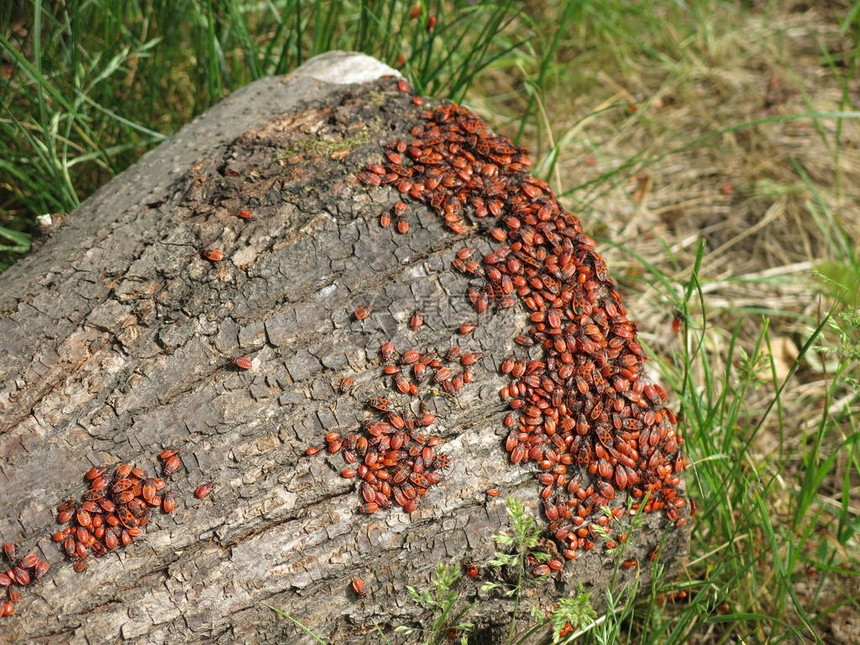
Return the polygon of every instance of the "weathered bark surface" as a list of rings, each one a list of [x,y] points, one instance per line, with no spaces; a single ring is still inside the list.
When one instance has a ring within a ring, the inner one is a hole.
[[[467,281],[450,270],[450,260],[464,241],[488,251],[485,240],[453,235],[431,213],[411,204],[412,232],[402,236],[377,226],[378,213],[397,199],[393,188],[366,189],[355,180],[355,172],[380,154],[380,144],[408,131],[416,109],[389,79],[353,85],[335,85],[300,74],[256,82],[223,101],[87,200],[43,246],[0,277],[0,539],[39,549],[53,565],[49,577],[25,590],[13,617],[0,619],[0,642],[172,642],[312,642],[266,605],[286,610],[330,643],[372,642],[376,623],[396,642],[395,625],[421,626],[428,616],[405,592],[406,584],[425,589],[438,562],[487,561],[497,547],[490,537],[508,524],[503,499],[516,495],[537,515],[537,491],[531,471],[510,465],[502,446],[504,408],[496,393],[505,382],[496,369],[525,321],[518,307],[489,317],[467,341],[454,333],[457,325],[475,316],[463,295]],[[412,517],[396,510],[358,516],[353,481],[340,478],[341,457],[301,456],[327,429],[352,430],[367,416],[363,403],[370,395],[394,396],[379,375],[378,347],[389,338],[401,347],[446,349],[456,343],[485,353],[476,378],[457,398],[428,397],[425,404],[440,417],[435,429],[456,459],[444,482],[431,488]],[[130,547],[96,560],[85,574],[75,574],[51,539],[57,503],[83,492],[82,473],[92,465],[125,461],[152,468],[162,447],[180,447],[187,470],[172,481],[180,504],[174,515],[156,514],[145,534]],[[560,579],[529,590],[527,599],[545,610],[582,583],[599,604],[600,589],[634,578],[638,567],[618,570],[618,558],[596,549],[567,565]],[[663,562],[675,567],[688,537],[656,513],[632,537],[623,558],[639,558],[642,578],[650,576],[647,553],[664,540]],[[493,626],[507,625],[513,601],[477,591],[482,581],[502,582],[502,572],[482,565],[482,578],[457,583],[464,600],[484,599],[469,615],[492,641]],[[427,324],[417,333],[404,324],[416,307],[427,311]],[[362,600],[349,591],[349,580],[359,574],[373,590]],[[215,264],[199,258],[200,248],[222,248],[226,260]],[[216,491],[206,500],[193,499],[194,486],[211,479]],[[252,356],[254,368],[244,373],[230,367],[231,356]],[[349,315],[359,304],[374,304],[375,314],[360,323]],[[355,379],[354,392],[340,395],[336,386],[344,375]],[[253,222],[235,217],[242,206],[254,210]],[[490,486],[502,489],[498,499],[483,495]]]

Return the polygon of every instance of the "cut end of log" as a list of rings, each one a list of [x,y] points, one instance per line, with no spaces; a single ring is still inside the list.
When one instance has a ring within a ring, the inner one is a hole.
[[[310,77],[320,81],[337,84],[368,83],[387,76],[398,78],[403,78],[399,72],[378,60],[365,54],[357,52],[330,51],[311,58],[290,75]]]

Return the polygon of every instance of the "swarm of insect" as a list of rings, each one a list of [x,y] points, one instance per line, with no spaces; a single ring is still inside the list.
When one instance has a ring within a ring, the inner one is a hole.
[[[547,183],[530,176],[528,151],[492,133],[479,117],[456,103],[422,112],[408,139],[386,143],[386,161],[359,172],[359,179],[369,186],[392,185],[401,196],[429,206],[455,235],[466,231],[466,217],[497,246],[481,259],[470,246],[459,250],[452,268],[483,284],[469,286],[467,297],[479,316],[521,303],[529,315],[528,329],[513,340],[519,346],[543,348],[538,358],[504,357],[499,368],[511,380],[499,393],[512,410],[504,419],[508,433],[504,443],[512,463],[538,467],[544,516],[566,559],[575,559],[579,550],[593,549],[599,540],[589,523],[606,527],[625,512],[619,507],[604,513],[622,491],[633,498],[633,507],[648,512],[662,510],[669,519],[681,525],[687,500],[677,491],[685,461],[674,413],[665,405],[667,394],[643,374],[645,355],[604,262],[577,219],[560,205]],[[474,332],[480,321],[464,321],[457,330],[464,336]],[[535,566],[542,576],[555,570],[555,561]],[[623,537],[615,534],[602,542],[608,549]],[[397,391],[404,392],[403,377],[394,381]]]

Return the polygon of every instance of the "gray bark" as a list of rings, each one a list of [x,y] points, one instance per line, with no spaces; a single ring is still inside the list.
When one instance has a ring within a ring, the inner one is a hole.
[[[488,643],[508,624],[513,601],[478,589],[486,581],[502,582],[505,572],[485,565],[497,547],[490,537],[507,526],[504,498],[516,496],[537,516],[537,491],[532,471],[510,465],[503,447],[505,406],[496,394],[506,382],[497,369],[526,320],[519,307],[493,315],[465,340],[454,330],[475,315],[464,295],[467,280],[449,269],[453,254],[466,243],[488,250],[485,240],[453,235],[429,211],[410,203],[411,233],[402,236],[377,226],[377,214],[397,199],[393,188],[365,189],[354,173],[380,156],[380,144],[408,132],[414,109],[377,67],[347,86],[315,79],[351,81],[343,71],[364,61],[342,56],[333,76],[331,58],[309,64],[288,77],[261,79],[227,98],[94,194],[38,249],[0,277],[0,540],[39,550],[53,567],[48,577],[24,590],[14,616],[0,619],[0,643],[214,642],[312,642],[266,605],[286,610],[330,643],[383,642],[371,634],[379,624],[392,642],[419,640],[392,632],[397,625],[420,627],[430,615],[408,598],[406,584],[427,590],[436,563],[476,561],[483,576],[456,583],[464,602],[481,599],[468,616]],[[424,403],[440,417],[434,429],[456,460],[442,484],[432,487],[412,517],[396,510],[358,516],[354,481],[340,478],[341,456],[302,456],[329,429],[349,432],[368,416],[363,402],[371,396],[395,397],[379,373],[378,347],[386,339],[403,348],[443,350],[456,344],[485,353],[476,378],[458,397],[428,397]],[[52,540],[56,504],[85,490],[81,476],[91,465],[127,462],[155,469],[157,453],[164,447],[179,447],[186,467],[169,485],[180,501],[174,515],[157,514],[131,547],[112,552],[77,575]],[[561,578],[528,589],[525,601],[546,610],[582,583],[599,606],[603,588],[651,577],[647,554],[664,540],[662,564],[677,567],[689,536],[656,513],[630,538],[624,558],[638,558],[642,568],[618,569],[618,558],[597,548],[566,566]],[[404,324],[418,307],[428,312],[425,327],[417,333]],[[355,575],[365,579],[372,592],[359,600],[348,587]],[[210,479],[216,486],[210,498],[194,500],[194,487]],[[230,367],[231,356],[252,357],[253,369],[244,373]],[[376,307],[370,319],[355,322],[350,313],[362,303]],[[224,262],[201,260],[200,248],[222,248]],[[347,395],[336,391],[342,376],[353,377],[357,386]],[[235,217],[244,206],[255,212],[252,222]],[[484,496],[488,487],[502,489],[497,499]]]

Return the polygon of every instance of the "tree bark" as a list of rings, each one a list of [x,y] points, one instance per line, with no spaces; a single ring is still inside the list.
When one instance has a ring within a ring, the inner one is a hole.
[[[466,243],[488,252],[489,244],[475,234],[455,235],[424,207],[410,203],[411,232],[402,236],[378,225],[378,214],[399,199],[394,188],[366,189],[354,177],[366,164],[381,158],[381,144],[410,132],[416,110],[372,58],[334,54],[307,65],[288,77],[261,79],[225,99],[88,199],[39,248],[0,277],[0,537],[27,552],[37,548],[53,567],[46,578],[23,589],[14,616],[0,619],[0,643],[313,642],[271,606],[286,611],[330,643],[376,642],[378,625],[392,642],[415,642],[423,637],[393,632],[394,626],[426,627],[430,614],[410,599],[406,585],[426,590],[439,562],[476,561],[482,574],[456,582],[463,605],[480,599],[467,616],[484,642],[496,642],[508,625],[514,601],[500,593],[480,591],[482,582],[511,583],[508,572],[485,564],[499,548],[490,536],[509,527],[504,498],[517,497],[537,517],[538,500],[533,471],[511,465],[503,448],[505,406],[496,393],[507,381],[497,369],[526,323],[526,313],[516,306],[489,317],[469,338],[456,335],[456,327],[475,316],[463,294],[469,281],[449,268],[455,251]],[[368,417],[366,398],[385,395],[418,412],[420,405],[393,394],[380,375],[379,346],[385,341],[424,351],[460,345],[484,354],[473,381],[457,397],[425,396],[423,404],[440,418],[433,428],[455,459],[443,482],[431,488],[411,516],[396,509],[360,515],[354,481],[340,478],[341,456],[303,456],[329,429],[349,433]],[[158,513],[132,546],[111,552],[78,575],[53,541],[57,503],[84,492],[83,473],[93,465],[127,462],[155,470],[158,451],[179,448],[186,468],[167,485],[177,492],[178,508],[171,516]],[[560,577],[525,588],[524,601],[547,610],[582,583],[599,609],[604,588],[650,579],[649,552],[663,543],[662,564],[674,569],[685,554],[688,535],[654,512],[632,533],[623,557],[638,560],[638,567],[619,568],[619,556],[597,548],[568,563]],[[414,309],[426,310],[426,325],[417,332],[405,325]],[[371,593],[358,599],[349,587],[354,576],[367,581]],[[192,497],[195,486],[214,481],[214,492],[202,501]],[[224,261],[211,263],[199,254],[209,247],[224,251]],[[361,304],[375,307],[370,318],[358,322],[351,314]],[[230,364],[233,356],[250,357],[253,368],[243,372]],[[347,375],[356,381],[352,392],[340,393],[337,385]],[[236,217],[242,207],[253,211],[253,221]],[[490,486],[501,490],[499,498],[484,495]]]

